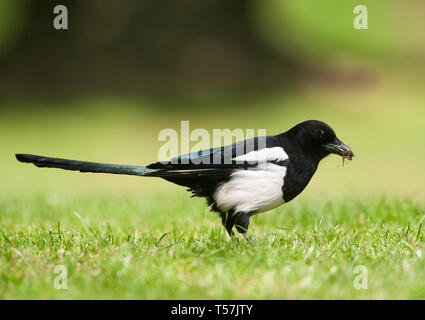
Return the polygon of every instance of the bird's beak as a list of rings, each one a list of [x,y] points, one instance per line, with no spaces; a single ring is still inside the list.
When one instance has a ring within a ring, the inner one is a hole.
[[[329,143],[322,146],[329,152],[342,156],[344,158],[351,160],[354,156],[354,154],[350,148],[337,138],[336,137],[334,143]]]

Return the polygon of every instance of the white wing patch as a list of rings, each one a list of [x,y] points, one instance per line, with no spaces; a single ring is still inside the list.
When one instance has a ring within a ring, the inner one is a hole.
[[[234,158],[234,160],[249,161],[257,161],[260,163],[255,167],[245,170],[236,170],[232,173],[229,181],[222,184],[217,190],[214,196],[215,201],[219,209],[225,212],[232,209],[235,212],[249,212],[258,213],[270,210],[284,203],[282,189],[287,168],[286,167],[266,162],[275,160],[280,161],[288,159],[288,156],[282,148],[278,147],[273,147],[251,152],[245,155]]]
[[[274,147],[272,148],[268,148],[262,149],[258,151],[252,151],[246,154],[234,158],[231,160],[248,161],[252,161],[263,162],[276,160],[278,161],[282,161],[288,159],[288,156],[282,147]]]

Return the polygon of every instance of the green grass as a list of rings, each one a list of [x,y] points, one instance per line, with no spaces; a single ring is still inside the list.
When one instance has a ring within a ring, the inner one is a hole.
[[[243,239],[229,240],[217,216],[206,211],[202,200],[191,199],[182,192],[173,196],[157,195],[149,200],[120,197],[81,197],[49,195],[25,199],[3,199],[0,204],[0,299],[42,298],[139,299],[260,299],[395,298],[425,298],[425,260],[423,227],[425,208],[416,202],[408,200],[371,199],[367,200],[339,199],[332,202],[314,198],[300,199],[252,219],[251,233],[257,240],[257,246],[253,247]],[[53,285],[56,265],[65,265],[68,270],[68,290],[56,290]],[[355,289],[356,266],[366,266],[368,275],[368,289]]]
[[[213,108],[178,108],[164,112],[160,106],[144,101],[113,98],[84,99],[58,103],[58,108],[43,108],[42,104],[21,101],[0,106],[5,112],[0,119],[0,299],[49,298],[158,298],[169,299],[232,298],[276,299],[335,298],[425,298],[424,205],[425,149],[421,147],[425,138],[423,78],[393,81],[384,77],[380,84],[369,90],[319,90],[314,88],[253,102],[241,111],[241,106],[221,103],[217,113]],[[252,219],[250,231],[258,240],[255,248],[245,241],[230,241],[214,212],[208,213],[202,199],[191,199],[184,189],[161,180],[126,176],[86,174],[39,168],[15,161],[13,153],[31,153],[93,161],[143,165],[157,160],[158,132],[167,127],[179,130],[180,120],[190,120],[191,129],[198,128],[266,128],[269,134],[278,133],[306,119],[320,119],[332,124],[340,138],[354,149],[355,159],[342,168],[340,157],[331,156],[324,160],[305,191],[292,202]],[[56,290],[53,285],[57,265],[68,267],[68,290]],[[354,286],[357,266],[366,266],[368,273],[368,290],[357,290]],[[220,110],[225,110],[227,116],[223,117]]]

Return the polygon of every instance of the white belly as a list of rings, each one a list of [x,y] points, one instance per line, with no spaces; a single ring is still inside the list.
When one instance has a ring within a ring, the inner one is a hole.
[[[249,212],[258,213],[270,210],[284,203],[282,189],[286,172],[286,167],[270,163],[266,163],[252,169],[246,170],[238,170],[232,173],[230,180],[222,184],[217,190],[214,196],[215,201],[219,209],[225,212],[232,209],[236,212]]]

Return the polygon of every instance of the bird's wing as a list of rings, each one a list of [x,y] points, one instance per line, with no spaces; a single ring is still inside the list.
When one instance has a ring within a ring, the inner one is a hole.
[[[170,176],[170,174],[192,176],[227,174],[235,169],[246,169],[257,166],[261,163],[274,163],[280,165],[287,165],[288,157],[287,155],[274,136],[265,136],[267,137],[254,138],[238,142],[230,145],[203,150],[175,157],[166,162],[158,162],[148,165],[147,168],[152,169],[164,169],[154,175],[162,176]]]
[[[179,185],[187,187],[192,192],[194,196],[207,197],[209,205],[214,203],[212,196],[220,184],[228,180],[233,173],[238,170],[267,170],[267,164],[271,163],[283,166],[287,166],[289,160],[287,155],[276,138],[267,136],[263,141],[256,138],[235,143],[227,146],[209,149],[172,158],[169,162],[157,162],[146,167],[149,169],[157,169],[153,172],[145,175],[160,177]]]

